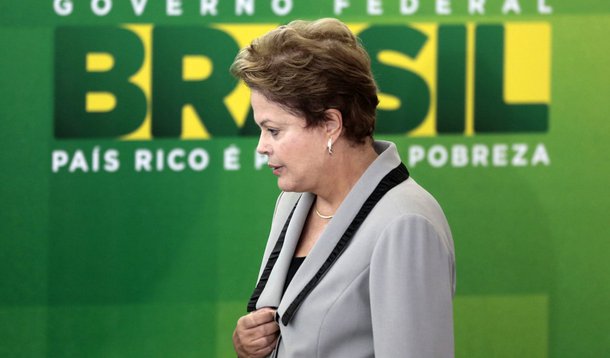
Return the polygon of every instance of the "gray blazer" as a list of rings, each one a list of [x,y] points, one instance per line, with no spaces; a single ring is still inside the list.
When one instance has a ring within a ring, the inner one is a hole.
[[[453,357],[453,335],[452,298],[455,291],[455,267],[454,248],[450,230],[442,210],[434,198],[411,178],[397,185],[384,195],[361,225],[341,255],[307,295],[303,298],[287,324],[281,321],[288,308],[320,269],[364,202],[384,176],[401,163],[395,144],[388,142],[375,142],[375,148],[379,154],[345,199],[299,269],[282,297],[285,278],[303,226],[314,198],[312,193],[283,193],[279,197],[259,276],[259,280],[288,217],[294,208],[294,212],[286,231],[283,245],[264,288],[255,304],[256,308],[277,307],[281,338],[276,350],[280,358],[441,357]]]

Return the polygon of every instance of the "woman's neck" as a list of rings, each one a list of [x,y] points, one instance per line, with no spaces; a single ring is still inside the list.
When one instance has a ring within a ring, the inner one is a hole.
[[[356,183],[378,155],[373,148],[372,143],[368,143],[364,145],[353,146],[343,140],[341,143],[337,143],[337,147],[329,160],[329,173],[326,177],[324,183],[314,194],[317,194],[316,205],[316,209],[321,213],[325,215],[333,215]]]

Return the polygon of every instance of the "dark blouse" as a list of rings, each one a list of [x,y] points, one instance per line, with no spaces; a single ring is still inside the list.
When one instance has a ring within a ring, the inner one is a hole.
[[[290,264],[286,277],[285,283],[283,288],[283,292],[284,294],[289,284],[298,270],[305,259],[307,257],[293,257],[293,258]]]

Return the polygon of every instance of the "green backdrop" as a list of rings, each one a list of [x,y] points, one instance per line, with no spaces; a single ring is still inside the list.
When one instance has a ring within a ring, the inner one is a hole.
[[[447,214],[455,239],[458,281],[455,308],[456,357],[602,357],[610,353],[610,233],[607,216],[610,211],[609,180],[610,7],[605,0],[371,1],[218,1],[87,1],[27,1],[0,3],[0,357],[232,357],[231,334],[254,285],[278,189],[274,177],[254,153],[257,139],[248,107],[248,91],[229,76],[228,66],[242,44],[273,27],[297,18],[339,17],[360,35],[373,60],[373,67],[381,92],[377,138],[395,141],[414,178],[436,196]]]

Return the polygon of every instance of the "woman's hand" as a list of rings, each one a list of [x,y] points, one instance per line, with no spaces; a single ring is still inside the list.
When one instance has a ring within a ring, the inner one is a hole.
[[[279,332],[279,326],[274,320],[276,310],[269,308],[262,308],[247,315],[243,316],[238,320],[236,328],[233,334],[233,344],[239,358],[261,358],[265,357],[271,353],[275,347]]]

